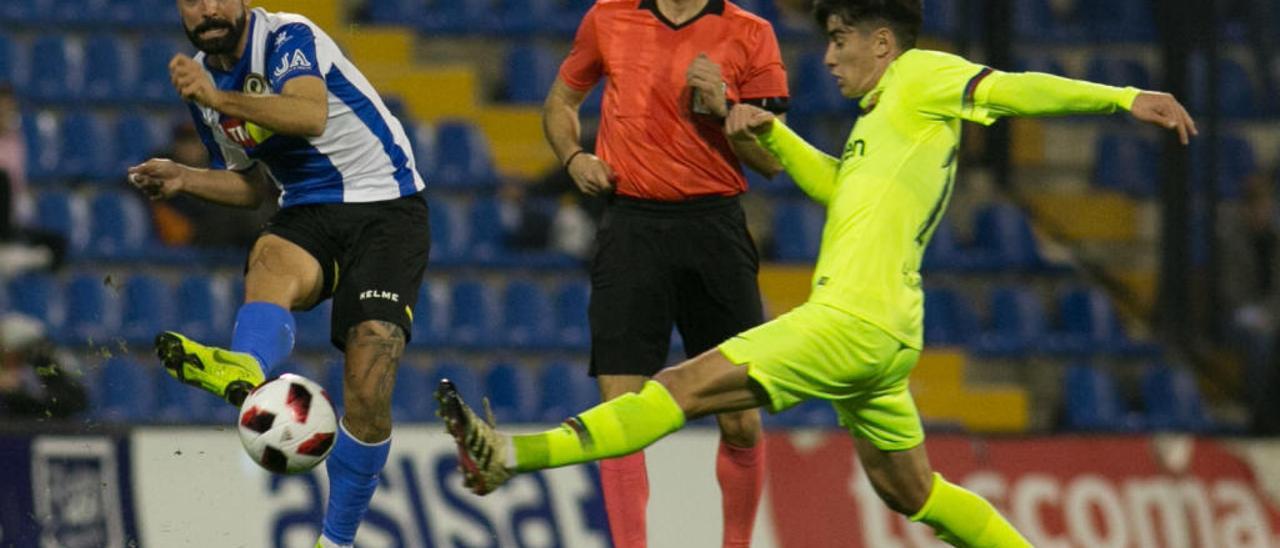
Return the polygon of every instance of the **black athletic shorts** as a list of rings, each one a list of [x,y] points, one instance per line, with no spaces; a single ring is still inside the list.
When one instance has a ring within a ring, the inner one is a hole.
[[[757,280],[759,256],[746,227],[745,215],[736,197],[708,197],[679,202],[661,202],[613,197],[599,227],[591,270],[592,292],[588,311],[592,339],[590,375],[654,375],[666,365],[673,324],[683,337],[686,356],[693,357],[762,322],[762,306]]]
[[[332,297],[331,341],[340,350],[345,350],[348,331],[357,324],[370,320],[386,321],[401,326],[407,342],[412,332],[412,316],[427,264],[430,246],[430,236],[427,204],[422,194],[417,194],[382,202],[300,205],[281,209],[268,222],[264,232],[281,237],[303,248],[320,263],[323,274],[323,290],[320,301]]]

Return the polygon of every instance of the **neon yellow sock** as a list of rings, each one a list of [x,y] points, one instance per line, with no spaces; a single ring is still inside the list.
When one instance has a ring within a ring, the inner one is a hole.
[[[940,474],[935,473],[931,493],[922,509],[909,519],[914,522],[922,522],[932,527],[940,539],[954,546],[980,548],[1032,547],[1030,543],[984,499],[976,494],[946,481]]]
[[[512,436],[516,470],[520,472],[550,468],[621,456],[632,453],[683,427],[685,418],[682,410],[662,384],[648,380],[640,392],[628,394],[610,400],[567,420],[559,428],[536,434]]]

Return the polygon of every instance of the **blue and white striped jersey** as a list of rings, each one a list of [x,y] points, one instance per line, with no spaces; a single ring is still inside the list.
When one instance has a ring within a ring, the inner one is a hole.
[[[195,56],[219,89],[254,94],[279,93],[287,81],[300,76],[323,77],[328,90],[328,120],[322,136],[311,138],[275,135],[265,129],[194,103],[188,105],[215,167],[243,171],[261,160],[282,192],[280,204],[283,208],[301,204],[367,202],[390,200],[418,192],[426,187],[416,168],[411,146],[400,122],[390,113],[375,90],[324,31],[302,15],[271,13],[257,7],[250,14],[247,45],[243,57],[227,72],[208,66],[203,51]]]

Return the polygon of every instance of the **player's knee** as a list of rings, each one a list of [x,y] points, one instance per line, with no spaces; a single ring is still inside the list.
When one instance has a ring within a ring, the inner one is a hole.
[[[693,418],[704,416],[707,412],[699,404],[696,392],[696,387],[691,385],[695,379],[689,372],[678,367],[669,367],[662,370],[655,375],[653,380],[663,385],[671,395],[673,399],[682,409],[686,417]]]
[[[872,479],[873,488],[881,500],[892,510],[905,516],[913,516],[923,508],[928,498],[930,486],[926,484],[916,484],[919,482],[901,483],[891,483],[887,481],[879,481]]]
[[[721,414],[717,416],[723,442],[736,447],[753,447],[758,442],[761,431],[761,425],[759,413],[756,409],[738,412]]]

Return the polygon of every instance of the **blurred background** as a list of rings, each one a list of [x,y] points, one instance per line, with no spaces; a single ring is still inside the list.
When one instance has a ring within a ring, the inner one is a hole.
[[[1201,131],[1190,147],[1122,116],[1004,121],[990,129],[967,124],[956,194],[926,258],[926,351],[913,377],[913,391],[931,431],[1032,438],[1071,433],[1136,435],[1176,432],[1235,437],[1280,434],[1280,237],[1276,194],[1280,125],[1275,52],[1280,6],[1275,0],[926,0],[923,47],[954,52],[1005,71],[1031,70],[1173,93],[1189,107]],[[236,411],[167,379],[150,351],[153,334],[170,327],[211,343],[226,344],[242,291],[241,272],[247,248],[270,211],[245,212],[180,200],[149,204],[124,183],[125,167],[160,154],[195,166],[207,161],[184,106],[172,91],[165,66],[174,52],[191,52],[171,0],[4,0],[0,5],[0,312],[4,360],[0,375],[0,409],[6,429],[24,420],[75,433],[115,425],[227,424]],[[587,259],[600,206],[575,192],[542,138],[539,108],[590,0],[270,0],[252,4],[305,14],[333,36],[405,123],[428,188],[433,238],[431,262],[395,392],[397,421],[428,421],[433,380],[447,375],[472,399],[487,393],[501,422],[552,422],[598,399],[587,376]],[[752,232],[768,263],[759,276],[770,316],[784,312],[806,298],[824,216],[784,175],[769,181],[753,175],[747,205]],[[821,61],[825,43],[802,0],[743,0],[735,3],[771,21],[782,45],[793,94],[787,123],[829,153],[841,150],[858,108],[840,96]],[[329,346],[327,305],[298,316],[298,348],[287,367],[340,391],[341,357]],[[774,428],[835,427],[831,409],[817,402],[766,420]],[[588,136],[599,111],[599,87],[582,108]]]
[[[1271,1],[1172,2],[1077,0],[927,0],[924,47],[953,51],[1003,70],[1036,70],[1111,84],[1172,91],[1190,107],[1203,133],[1189,149],[1124,117],[1015,120],[987,129],[967,124],[964,161],[951,211],[931,246],[926,265],[928,355],[916,377],[922,390],[947,381],[956,366],[964,383],[918,394],[927,417],[941,426],[1014,432],[1173,429],[1276,432],[1277,367],[1272,349],[1280,303],[1276,155],[1280,151],[1272,44],[1280,11]],[[151,204],[125,185],[124,168],[156,155],[200,166],[208,161],[164,68],[174,52],[191,52],[169,0],[7,0],[0,9],[0,170],[7,181],[0,308],[37,319],[52,342],[76,355],[90,391],[88,417],[121,420],[215,420],[206,402],[162,380],[149,351],[153,333],[171,327],[223,344],[242,291],[240,275],[246,249],[271,211],[248,212],[182,200]],[[407,125],[432,206],[433,251],[410,351],[401,377],[407,418],[425,418],[418,391],[443,369],[476,389],[492,384],[516,386],[510,419],[559,416],[542,408],[538,389],[580,384],[587,347],[585,270],[599,205],[583,199],[557,165],[542,137],[539,108],[590,0],[413,1],[266,1],[267,8],[303,12],[334,36]],[[826,151],[839,151],[856,117],[856,105],[840,96],[821,61],[825,45],[802,0],[747,0],[740,5],[772,21],[784,50],[793,96],[788,123]],[[804,299],[824,215],[784,175],[768,181],[753,175],[748,211],[754,236],[769,263],[761,277],[771,315],[783,312]],[[328,344],[328,308],[298,315],[300,338],[292,367],[319,379],[338,380],[337,355]],[[583,107],[589,141],[599,108],[599,86]],[[777,417],[784,422],[827,424],[822,412]]]

